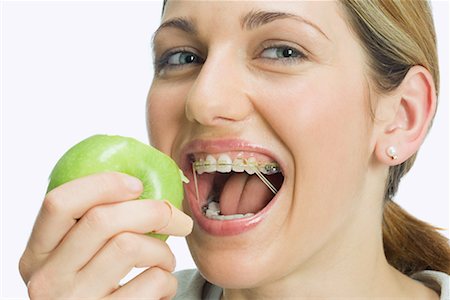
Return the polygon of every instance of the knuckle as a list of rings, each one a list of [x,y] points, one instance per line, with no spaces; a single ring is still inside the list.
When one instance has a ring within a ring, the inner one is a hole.
[[[31,278],[34,280],[30,280],[27,284],[28,294],[30,299],[36,299],[38,298],[40,293],[42,293],[43,288],[38,286],[41,284],[38,282],[37,278]]]
[[[92,208],[86,213],[84,217],[83,216],[84,221],[89,228],[93,230],[102,230],[107,228],[108,226],[109,220],[108,215],[105,209],[97,206],[97,207]]]
[[[158,267],[153,267],[155,268],[152,268],[154,278],[153,276],[153,279],[154,281],[157,286],[166,287],[164,288],[168,287],[169,284],[172,283],[172,277],[173,275],[167,271],[164,270]]]
[[[175,270],[176,264],[176,258],[175,256],[168,245],[167,244],[163,242],[166,249],[165,248],[166,253],[168,253],[167,261],[168,269],[169,272],[173,272]]]
[[[37,299],[41,300],[42,299],[74,299],[74,295],[76,285],[74,283],[71,276],[67,274],[62,276],[57,269],[55,269],[44,266],[32,274],[32,275],[27,284],[28,294],[31,300]]]
[[[65,208],[64,201],[60,200],[63,198],[58,195],[59,193],[59,189],[56,189],[51,191],[45,196],[42,207],[45,212],[51,215],[61,214],[63,212]]]
[[[31,272],[31,267],[30,262],[26,254],[23,254],[19,261],[19,265],[18,265],[20,276],[21,274],[22,279],[26,282],[28,281],[30,272]]]
[[[140,249],[140,248],[139,244],[133,233],[124,232],[126,233],[123,233],[119,234],[113,238],[111,242],[113,247],[120,253],[124,256],[128,257],[129,256],[133,256],[137,255]]]
[[[30,299],[42,299],[47,298],[50,296],[46,294],[51,288],[48,276],[42,272],[36,272],[36,273],[32,275],[27,285],[28,292]]]
[[[153,267],[151,270],[152,275],[152,279],[156,285],[160,286],[164,286],[167,280],[167,272],[162,269],[158,267]]]
[[[169,274],[168,279],[165,284],[164,289],[161,289],[161,295],[160,299],[165,299],[163,300],[169,299],[167,300],[173,299],[176,295],[178,287],[178,282],[174,275]]]
[[[176,277],[171,274],[169,274],[168,283],[169,297],[171,298],[175,296],[178,288],[178,282],[176,278]]]
[[[177,261],[176,263],[176,258],[174,254],[170,251],[171,262],[170,263],[170,270],[171,272],[175,271],[176,265]]]
[[[173,272],[175,270],[176,264],[176,258],[174,254],[171,250],[169,245],[167,243],[155,238],[150,237],[147,241],[147,243],[150,243],[146,249],[154,249],[153,252],[155,253],[157,252],[158,257],[162,257],[161,258],[157,265],[164,270],[169,272]]]
[[[142,248],[147,252],[150,257],[150,250],[158,259],[156,263],[159,267],[169,272],[174,272],[176,265],[176,258],[169,245],[165,242],[156,238],[152,237],[145,237],[145,247]]]

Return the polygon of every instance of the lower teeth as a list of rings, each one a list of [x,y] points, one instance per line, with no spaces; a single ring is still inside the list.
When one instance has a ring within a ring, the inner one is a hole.
[[[251,217],[255,215],[254,213],[239,214],[225,215],[220,215],[220,210],[219,203],[215,201],[218,197],[218,194],[214,193],[208,198],[208,204],[202,208],[204,215],[208,218],[218,220],[228,220],[246,218]],[[195,169],[194,162],[192,165],[192,170],[194,177],[194,182],[197,201],[200,201],[197,179],[197,173]],[[259,174],[258,176],[271,190],[275,195],[277,191],[273,187],[271,183],[256,169],[256,173]]]
[[[253,216],[255,214],[253,213],[240,214],[226,215],[222,215],[220,214],[220,210],[219,203],[214,201],[210,201],[208,204],[203,207],[204,215],[208,218],[218,220],[228,220],[244,218]]]

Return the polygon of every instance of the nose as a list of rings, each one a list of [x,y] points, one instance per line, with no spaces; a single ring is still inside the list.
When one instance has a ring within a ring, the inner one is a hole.
[[[208,56],[201,68],[187,96],[185,107],[185,113],[188,120],[194,122],[207,126],[218,126],[233,122],[245,120],[253,110],[248,91],[248,77],[245,73],[245,67],[241,61],[238,54],[232,49],[222,48],[216,52],[210,51]]]

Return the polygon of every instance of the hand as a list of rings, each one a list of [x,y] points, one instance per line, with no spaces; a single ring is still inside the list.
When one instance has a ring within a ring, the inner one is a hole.
[[[150,298],[154,299],[169,298],[175,295],[177,283],[172,273],[175,266],[175,258],[166,243],[142,233],[153,232],[178,236],[185,236],[192,231],[192,220],[186,215],[166,202],[149,200],[135,200],[142,192],[143,187],[139,180],[125,174],[112,172],[92,175],[69,182],[53,190],[47,194],[37,218],[27,246],[20,260],[19,268],[22,278],[27,284],[30,299],[83,298],[97,299],[132,298]],[[119,286],[119,281],[134,267],[147,267],[147,269],[123,286]]]

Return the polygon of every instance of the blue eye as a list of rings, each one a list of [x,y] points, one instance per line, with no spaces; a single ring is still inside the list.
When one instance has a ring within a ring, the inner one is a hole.
[[[287,46],[275,46],[264,49],[260,55],[264,58],[273,59],[302,59],[306,57],[302,52],[294,48]]]
[[[203,63],[205,61],[200,56],[190,51],[185,50],[181,49],[177,49],[167,53],[163,55],[159,59],[155,60],[155,65],[154,65],[156,73],[163,74],[162,72],[167,71],[173,70],[182,69],[186,67],[198,65]]]
[[[193,53],[180,51],[169,55],[166,60],[168,65],[181,65],[195,63],[199,62],[199,57]]]

